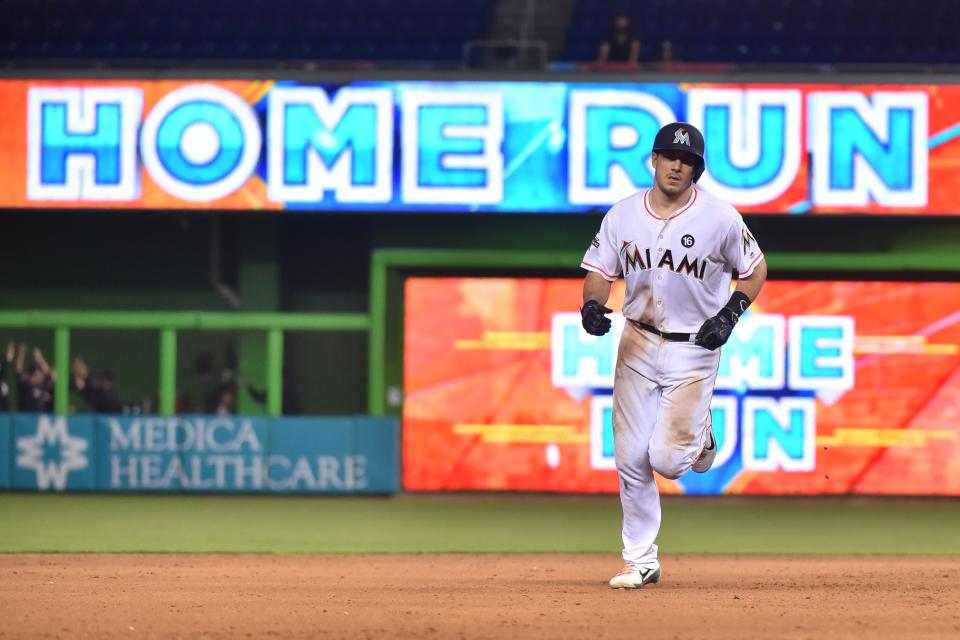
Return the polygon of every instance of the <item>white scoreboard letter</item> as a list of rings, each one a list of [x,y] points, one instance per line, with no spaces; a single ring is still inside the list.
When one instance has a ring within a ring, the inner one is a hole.
[[[742,454],[743,468],[748,471],[773,471],[781,469],[787,471],[810,471],[815,468],[816,412],[816,401],[812,398],[792,397],[788,398],[754,397],[743,398],[743,441]]]
[[[563,388],[612,388],[613,384],[618,347],[625,323],[624,317],[618,313],[609,315],[612,321],[611,331],[600,337],[588,334],[582,329],[580,313],[555,313],[552,318],[551,337],[551,359],[552,381],[555,386]]]
[[[801,136],[801,92],[794,90],[692,89],[688,94],[688,116],[691,123],[701,128],[705,138],[706,170],[699,183],[712,192],[736,205],[757,205],[775,200],[794,182],[800,165],[803,146]]]
[[[928,96],[921,92],[877,92],[870,97],[854,91],[812,93],[809,97],[808,144],[812,154],[812,196],[814,205],[862,207],[873,201],[884,206],[921,207],[927,204],[928,134]]]
[[[268,112],[268,137],[267,173],[269,199],[280,202],[321,202],[328,191],[332,191],[335,201],[347,203],[384,203],[392,200],[393,120],[393,97],[391,89],[359,88],[342,88],[331,101],[324,89],[312,87],[276,87],[269,93]]]
[[[655,95],[634,91],[594,90],[571,90],[569,100],[568,179],[568,201],[576,205],[607,205],[626,197],[641,188],[651,186],[653,181],[649,160],[654,139],[661,127],[677,119],[672,109]]]
[[[854,318],[845,316],[794,316],[789,319],[789,341],[790,347],[789,370],[789,385],[791,389],[835,392],[842,392],[853,388],[855,366],[853,354],[855,335]]]
[[[498,92],[459,92],[420,90],[408,90],[403,95],[402,192],[404,202],[411,204],[443,204],[466,205],[499,204],[503,199],[504,183],[504,159],[502,148],[504,133],[504,117],[503,96]]]
[[[32,200],[120,201],[135,200],[141,194],[137,161],[137,134],[141,119],[143,99],[141,90],[129,88],[68,88],[33,88],[29,90],[27,134],[28,144],[27,197]]]
[[[762,314],[748,313],[739,321],[730,338],[721,351],[716,388],[737,390],[748,389],[781,389],[785,382],[785,344],[786,322],[784,316],[776,314]]]

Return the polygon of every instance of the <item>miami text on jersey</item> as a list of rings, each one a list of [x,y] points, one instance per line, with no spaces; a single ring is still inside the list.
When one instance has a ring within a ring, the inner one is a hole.
[[[688,254],[684,254],[676,266],[671,249],[666,249],[657,264],[655,268],[666,268],[678,274],[691,275],[699,280],[703,280],[707,261],[695,256],[691,261]],[[623,269],[625,277],[629,275],[632,267],[634,272],[640,271],[652,268],[651,249],[647,247],[641,255],[640,249],[625,241],[620,253],[623,259]]]

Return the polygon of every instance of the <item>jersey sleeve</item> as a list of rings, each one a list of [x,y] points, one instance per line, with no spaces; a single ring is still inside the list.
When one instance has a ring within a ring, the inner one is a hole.
[[[736,270],[740,278],[745,278],[750,276],[764,257],[763,253],[754,237],[747,227],[740,214],[736,213],[735,218],[728,230],[722,248],[722,256],[727,264],[732,268]]]
[[[616,242],[609,213],[603,220],[598,234],[592,240],[581,263],[582,268],[599,274],[607,280],[612,282],[617,280],[621,272],[619,257],[616,246]]]

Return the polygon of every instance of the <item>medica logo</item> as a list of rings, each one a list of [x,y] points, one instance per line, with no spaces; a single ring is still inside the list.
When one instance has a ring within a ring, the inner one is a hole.
[[[88,467],[88,458],[86,454],[89,445],[87,439],[78,437],[71,437],[68,431],[68,424],[65,417],[39,416],[34,434],[17,438],[18,455],[16,461],[16,467],[34,472],[38,489],[64,491],[67,487],[68,474],[72,471],[82,471]]]

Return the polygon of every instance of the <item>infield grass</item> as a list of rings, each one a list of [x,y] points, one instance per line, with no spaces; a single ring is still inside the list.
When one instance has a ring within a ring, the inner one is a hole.
[[[615,496],[482,495],[405,496],[390,498],[238,496],[59,495],[0,493],[0,552],[383,553],[504,552],[619,552],[620,504]],[[664,498],[663,523],[658,543],[664,553],[777,554],[960,554],[960,500],[832,498],[808,499]]]

